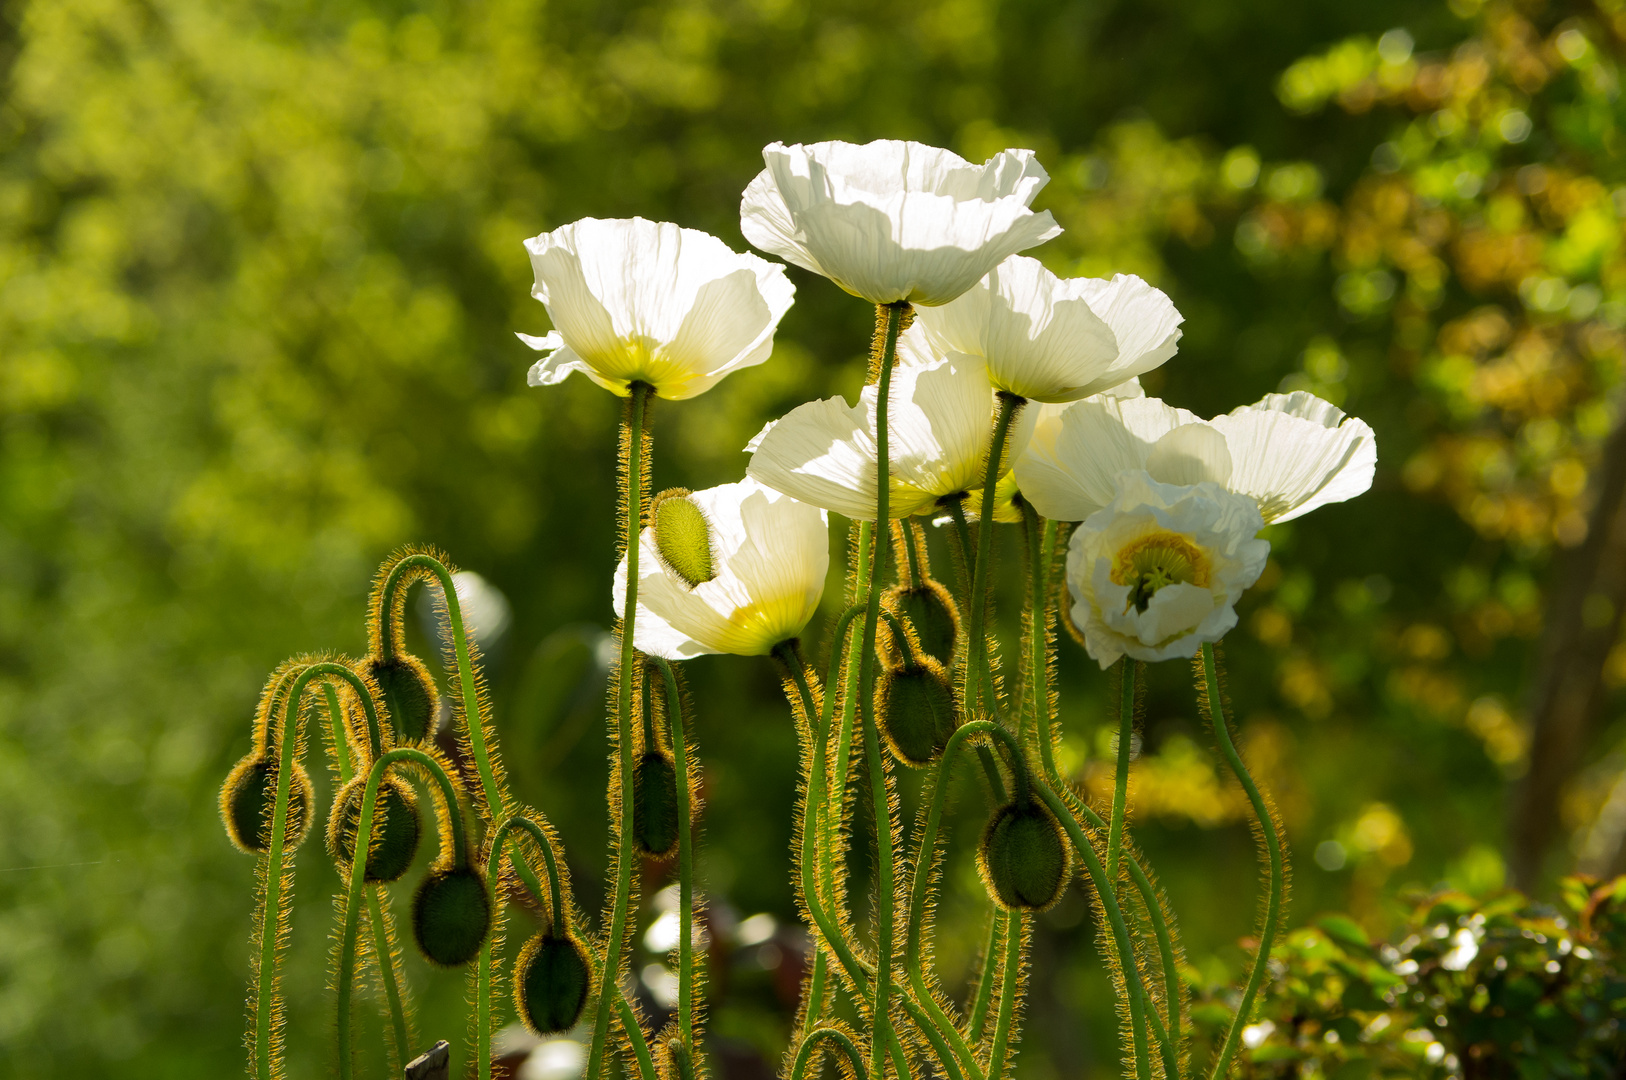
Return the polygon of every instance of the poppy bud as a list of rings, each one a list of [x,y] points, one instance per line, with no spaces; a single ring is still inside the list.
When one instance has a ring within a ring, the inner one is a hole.
[[[898,669],[884,668],[877,675],[874,705],[876,715],[890,752],[903,764],[913,767],[923,767],[938,759],[957,726],[954,695],[951,679],[941,664],[931,657],[914,653],[913,645],[907,645],[911,661]]]
[[[959,623],[959,616],[956,604],[948,590],[938,581],[927,579],[917,587],[893,586],[883,596],[887,608],[905,617],[913,628],[923,651],[946,666],[952,665]],[[903,661],[896,644],[891,640],[889,627],[883,624],[883,632],[888,635],[884,655],[887,661],[895,666]]]
[[[433,679],[424,663],[412,654],[402,653],[392,657],[373,657],[368,664],[369,673],[378,686],[398,741],[410,744],[420,743],[433,734],[439,707],[439,695]]]
[[[634,774],[633,837],[641,853],[653,858],[665,858],[674,853],[678,840],[678,795],[675,765],[669,756],[657,751],[649,751],[641,757]]]
[[[220,810],[229,839],[241,850],[253,854],[265,852],[270,845],[271,823],[275,805],[277,765],[264,755],[250,754],[236,764],[223,784],[220,797]],[[287,823],[284,842],[285,848],[292,850],[303,842],[309,822],[309,806],[313,796],[309,778],[302,766],[295,761],[290,781]]]
[[[420,885],[415,895],[412,908],[413,934],[419,950],[432,963],[445,967],[462,966],[477,956],[491,929],[492,907],[483,876],[469,866],[433,869]]]
[[[554,936],[550,931],[533,936],[523,948],[516,964],[514,990],[517,1010],[524,1023],[536,1034],[545,1036],[566,1031],[575,1025],[586,1002],[591,981],[591,969],[584,948],[572,936]]]
[[[657,549],[666,566],[692,588],[716,577],[712,556],[710,524],[701,510],[690,497],[687,489],[675,488],[662,493],[655,499],[652,508]]]
[[[1000,809],[990,821],[984,832],[978,855],[979,869],[994,901],[1007,909],[1022,910],[1044,910],[1059,899],[1070,877],[1070,853],[1064,833],[1048,808],[1039,802],[1018,800]]]
[[[397,880],[409,869],[419,846],[421,828],[416,799],[410,788],[401,779],[389,778],[380,785],[374,808],[372,827],[373,841],[366,869],[366,881],[371,882],[389,882]],[[366,777],[359,776],[338,793],[329,820],[327,840],[330,854],[347,872],[354,855],[362,799],[365,793]]]

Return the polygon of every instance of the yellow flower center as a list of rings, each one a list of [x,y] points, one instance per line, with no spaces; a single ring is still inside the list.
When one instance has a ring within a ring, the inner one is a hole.
[[[1120,549],[1114,558],[1110,578],[1115,584],[1130,586],[1129,603],[1142,612],[1146,611],[1152,596],[1161,588],[1176,583],[1184,583],[1207,588],[1210,580],[1210,563],[1206,554],[1186,536],[1166,531],[1156,531],[1137,538]]]

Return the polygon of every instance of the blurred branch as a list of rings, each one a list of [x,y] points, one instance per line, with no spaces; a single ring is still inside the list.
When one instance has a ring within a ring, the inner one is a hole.
[[[1603,667],[1617,638],[1626,601],[1626,425],[1618,422],[1606,445],[1599,472],[1600,480],[1585,542],[1560,563],[1532,708],[1530,767],[1514,794],[1509,833],[1509,861],[1515,885],[1529,893],[1537,883],[1558,822],[1558,805],[1563,786],[1574,773],[1586,745],[1603,691]]]

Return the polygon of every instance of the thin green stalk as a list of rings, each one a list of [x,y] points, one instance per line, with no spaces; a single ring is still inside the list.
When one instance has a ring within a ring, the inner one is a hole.
[[[1055,520],[1040,518],[1030,505],[1023,499],[1022,508],[1029,541],[1028,654],[1028,677],[1027,694],[1031,703],[1031,712],[1023,712],[1018,731],[1019,740],[1025,745],[1041,728],[1040,715],[1051,709],[1049,682],[1049,586],[1057,528]],[[1049,758],[1049,747],[1040,747],[1041,757]]]
[[[1254,1002],[1268,969],[1269,957],[1279,925],[1285,890],[1285,862],[1280,837],[1270,810],[1237,751],[1229,731],[1219,681],[1219,668],[1212,643],[1204,643],[1201,650],[1202,686],[1215,736],[1222,753],[1247,794],[1260,826],[1262,842],[1269,866],[1269,893],[1256,958],[1237,1011],[1211,1074],[1214,1080],[1222,1080],[1227,1074],[1244,1026],[1248,1023]]]
[[[367,893],[369,923],[386,1000],[397,1065],[402,1068],[410,1059],[410,1039],[401,992],[396,953],[380,899],[384,887],[380,885]],[[330,735],[341,786],[349,784],[353,775],[348,736],[342,706],[335,686],[329,681],[323,685],[330,721]],[[376,728],[369,734],[376,734]]]
[[[904,548],[906,564],[908,569],[908,587],[914,589],[920,588],[924,577],[916,544],[915,519],[911,517],[900,521],[901,539]]]
[[[1118,660],[1120,696],[1118,712],[1119,720],[1114,787],[1109,828],[1106,869],[1109,879],[1117,882],[1127,796],[1129,769],[1133,736],[1136,684],[1139,677],[1138,667],[1133,665],[1128,656]]]
[[[1015,1020],[1015,1004],[1021,977],[1022,949],[1024,934],[1024,914],[1013,911],[1005,914],[1005,952],[999,1009],[997,1013],[990,1054],[990,1062],[987,1075],[990,1080],[1001,1080],[1004,1074],[1006,1057]]]
[[[821,1039],[836,1043],[847,1058],[853,1072],[853,1080],[868,1080],[868,1073],[862,1056],[848,1035],[835,1027],[819,1027],[808,1033],[802,1041],[792,1067],[790,1080],[803,1080],[812,1054]]]
[[[650,386],[639,382],[632,383],[625,430],[628,443],[627,473],[624,478],[626,558],[626,592],[621,628],[617,730],[619,820],[616,833],[616,873],[604,963],[601,970],[586,1072],[587,1080],[599,1080],[604,1072],[613,990],[619,979],[632,882],[633,860],[633,778],[631,711],[633,692],[635,622],[639,573],[638,569],[645,465],[643,459],[644,421]]]
[[[671,665],[663,658],[651,656],[651,661],[660,669],[665,684],[668,722],[677,775],[681,786],[678,802],[679,824],[679,1028],[683,1049],[691,1065],[696,1061],[697,1050],[694,1030],[693,1007],[696,981],[693,950],[693,848],[691,815],[692,783],[683,703]]]
[[[340,945],[337,988],[337,1034],[340,1079],[347,1080],[352,1074],[350,1039],[350,1011],[359,919],[365,883],[365,869],[373,841],[372,828],[378,790],[389,767],[397,762],[407,761],[423,769],[437,785],[450,828],[451,847],[454,866],[469,866],[465,828],[453,785],[439,764],[427,754],[415,748],[404,747],[390,750],[373,762],[364,790],[358,823],[354,856],[351,863]]]
[[[370,924],[373,935],[391,1023],[391,1031],[396,1058],[396,1069],[402,1069],[412,1059],[410,1030],[407,1024],[397,965],[398,960],[381,898],[388,898],[385,886],[377,883],[366,895]]]
[[[870,764],[870,788],[875,811],[876,896],[876,972],[874,984],[874,1028],[870,1050],[870,1066],[877,1080],[883,1080],[885,1046],[891,1032],[889,1006],[891,963],[894,943],[892,879],[892,826],[872,706],[875,654],[884,549],[878,534],[889,527],[889,395],[897,341],[909,305],[905,302],[882,305],[877,310],[878,321],[884,319],[884,341],[878,380],[876,415],[877,490],[866,616],[860,660],[858,710],[863,718],[866,749]]]
[[[992,988],[998,978],[998,972],[1001,960],[999,952],[1003,919],[1000,909],[993,907],[990,914],[988,935],[983,954],[984,958],[973,996],[967,1029],[972,1039],[980,1041],[992,999]]]
[[[633,1055],[638,1065],[641,1080],[659,1080],[659,1075],[637,1016],[626,998],[617,988],[613,998],[618,1014],[633,1050]]]
[[[972,659],[967,680],[971,688],[982,682],[982,696],[991,714],[998,716],[999,708],[988,653],[985,627],[987,612],[987,581],[992,558],[995,493],[1011,424],[1024,399],[1003,391],[998,394],[999,405],[990,442],[979,510],[979,539],[972,576],[968,633]],[[977,693],[967,693],[968,700],[976,700]]]
[[[301,705],[305,689],[318,677],[338,677],[351,683],[361,700],[371,729],[376,730],[377,716],[364,684],[349,667],[335,662],[321,662],[305,666],[295,678],[284,702],[279,739],[277,781],[271,833],[265,856],[265,899],[256,990],[254,1057],[259,1080],[271,1080],[275,1071],[273,1039],[277,972],[278,944],[282,931],[283,882],[287,819]],[[275,715],[267,721],[275,727]]]

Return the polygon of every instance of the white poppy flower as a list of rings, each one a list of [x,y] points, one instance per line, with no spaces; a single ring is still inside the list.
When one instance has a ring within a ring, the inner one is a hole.
[[[749,253],[737,253],[711,234],[639,218],[608,220],[587,218],[524,241],[536,275],[532,294],[545,305],[556,330],[542,338],[518,334],[527,345],[549,354],[530,368],[530,386],[554,385],[578,370],[603,387],[625,397],[633,381],[648,383],[662,399],[686,399],[702,393],[734,370],[762,363],[771,352],[775,328],[793,302],[794,290],[782,267]]]
[[[1159,483],[1144,471],[1126,471],[1116,479],[1117,495],[1108,506],[1089,516],[1074,532],[1069,545],[1066,575],[1073,600],[1071,618],[1084,636],[1087,651],[1104,669],[1124,655],[1147,662],[1195,655],[1202,644],[1220,639],[1237,621],[1234,605],[1243,592],[1257,580],[1268,558],[1269,542],[1255,538],[1263,523],[1255,501],[1208,481],[1186,486]]]
[[[1119,399],[1102,395],[1062,407],[1046,406],[1036,410],[1033,434],[1013,470],[1024,497],[1041,515],[1059,520],[1081,520],[1113,500],[1115,476],[1121,471],[1145,469],[1158,481],[1180,485],[1208,481],[1257,500],[1264,522],[1288,521],[1327,503],[1343,501],[1365,492],[1373,481],[1376,459],[1375,434],[1368,425],[1305,391],[1287,395],[1275,394],[1208,422],[1154,398]]]
[[[1119,275],[1110,280],[1057,277],[1035,259],[1014,255],[996,266],[983,280],[948,305],[920,311],[910,333],[922,333],[934,349],[984,357],[993,385],[1022,397],[1043,402],[1070,402],[1106,391],[1160,365],[1174,355],[1181,335],[1181,316],[1167,296],[1134,275]]]
[[[638,599],[633,643],[640,651],[675,661],[709,653],[765,656],[779,643],[798,636],[815,613],[824,588],[829,560],[827,519],[823,511],[747,479],[684,495],[702,515],[709,541],[704,556],[713,576],[693,584],[663,556],[653,524],[644,528],[640,534]],[[625,610],[627,568],[624,556],[614,578],[613,601],[616,612]]]
[[[888,407],[889,469],[889,516],[897,518],[937,512],[944,497],[981,491],[997,401],[982,364],[973,358],[956,355],[930,362],[911,351],[908,342],[900,342],[900,364],[893,372]],[[875,520],[878,464],[875,434],[877,386],[864,386],[858,406],[850,406],[840,397],[806,403],[767,427],[745,448],[753,454],[747,474],[774,489],[854,520]],[[1018,413],[1007,460],[1014,459],[1024,445],[1029,425]],[[1007,490],[995,520],[1020,520]],[[975,513],[977,499],[967,501],[966,511]]]
[[[852,295],[880,304],[903,301],[926,306],[945,304],[967,290],[1003,259],[1061,233],[1049,212],[1033,213],[1028,206],[1049,178],[1031,150],[1005,150],[978,167],[945,150],[911,142],[881,140],[862,145],[840,142],[787,146],[775,142],[764,149],[765,170],[750,183],[742,198],[741,225],[745,238],[757,248],[829,278]]]

